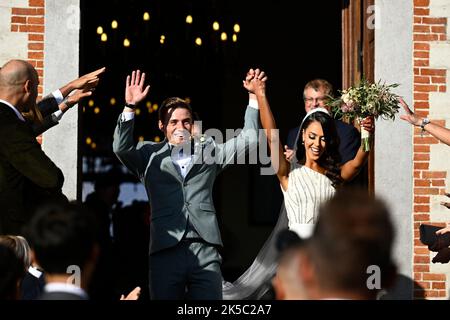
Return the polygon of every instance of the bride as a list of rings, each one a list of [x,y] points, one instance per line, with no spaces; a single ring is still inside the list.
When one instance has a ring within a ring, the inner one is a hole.
[[[307,113],[301,124],[296,146],[298,151],[301,147],[305,150],[303,158],[296,163],[292,164],[285,159],[277,131],[277,127],[266,96],[266,85],[267,77],[263,71],[251,69],[243,85],[251,93],[256,95],[260,111],[261,124],[265,130],[271,154],[272,165],[278,177],[284,197],[285,210],[281,211],[279,219],[271,235],[248,270],[238,279],[233,283],[224,283],[223,292],[224,299],[243,299],[247,298],[258,299],[268,290],[270,278],[274,275],[276,267],[276,252],[274,245],[276,234],[287,224],[289,228],[304,238],[309,236],[316,221],[319,207],[322,203],[333,196],[337,188],[345,182],[350,180],[357,174],[368,158],[369,152],[364,152],[363,147],[359,149],[354,159],[340,165],[339,140],[333,119],[325,108],[316,108]]]

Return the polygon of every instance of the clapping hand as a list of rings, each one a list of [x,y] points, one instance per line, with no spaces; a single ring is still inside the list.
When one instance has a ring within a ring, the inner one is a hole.
[[[133,71],[131,77],[128,74],[126,81],[125,99],[126,103],[132,105],[136,105],[146,98],[150,88],[150,85],[147,85],[144,90],[145,77],[145,73],[141,74],[140,70],[136,70],[138,71]]]

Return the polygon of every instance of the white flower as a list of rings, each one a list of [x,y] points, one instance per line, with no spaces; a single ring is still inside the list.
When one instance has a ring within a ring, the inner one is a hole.
[[[350,100],[351,102],[350,94],[348,93],[344,93],[346,94],[343,94],[341,98],[345,104],[349,104]]]

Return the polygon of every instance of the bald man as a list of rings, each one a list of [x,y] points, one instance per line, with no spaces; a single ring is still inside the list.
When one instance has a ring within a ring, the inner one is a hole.
[[[4,65],[0,72],[0,234],[21,234],[22,226],[29,220],[36,200],[62,196],[61,189],[64,179],[61,171],[44,153],[35,138],[35,134],[23,115],[34,109],[38,92],[39,79],[36,70],[28,62],[20,60],[11,60]]]

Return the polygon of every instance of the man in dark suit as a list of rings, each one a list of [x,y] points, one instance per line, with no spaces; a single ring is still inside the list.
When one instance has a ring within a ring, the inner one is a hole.
[[[64,179],[61,171],[45,154],[41,149],[30,126],[21,114],[28,112],[34,108],[38,92],[39,79],[36,70],[27,62],[20,60],[12,60],[4,65],[0,73],[0,206],[1,210],[0,217],[0,234],[21,234],[21,228],[29,218],[34,204],[26,200],[26,194],[32,190],[38,192],[41,197],[53,197],[60,194]]]
[[[72,204],[53,204],[44,206],[37,210],[26,230],[26,236],[34,253],[36,263],[45,270],[45,278],[46,284],[39,300],[85,300],[89,298],[86,291],[95,268],[99,249],[97,244],[94,225],[94,221],[92,213],[83,209],[79,206]]]
[[[303,93],[303,97],[305,105],[305,112],[307,113],[311,110],[320,107],[324,108],[328,110],[330,109],[326,104],[329,95],[333,95],[333,90],[332,86],[328,81],[321,79],[316,79],[306,83]],[[344,163],[354,158],[360,146],[360,135],[357,129],[353,126],[345,123],[339,120],[335,120],[336,129],[340,139],[340,146],[339,150],[341,155],[342,163]],[[290,149],[294,149],[296,140],[299,133],[299,126],[290,130],[288,134],[286,150]]]
[[[92,95],[92,89],[99,83],[99,77],[106,69],[102,68],[76,79],[68,83],[43,99],[36,105],[38,79],[36,71],[29,63],[19,60],[12,60],[4,65],[0,70],[0,119],[1,125],[0,136],[0,204],[3,209],[0,215],[0,234],[21,234],[21,228],[31,215],[36,206],[50,199],[65,199],[60,190],[63,182],[62,172],[47,158],[36,141],[35,137],[57,124],[64,113],[77,103],[83,98]]]
[[[126,91],[126,106],[118,121],[115,131],[113,149],[122,163],[144,183],[150,200],[152,211],[150,229],[150,293],[152,299],[222,299],[222,279],[220,267],[221,259],[217,249],[222,243],[217,219],[212,197],[212,189],[217,175],[237,158],[256,148],[258,140],[257,134],[259,114],[256,106],[249,105],[246,111],[244,128],[238,136],[220,144],[211,138],[201,135],[198,139],[193,137],[193,114],[189,105],[181,98],[169,98],[162,103],[159,113],[159,126],[166,138],[162,143],[143,142],[135,146],[133,139],[134,107],[147,96],[149,85],[144,89],[145,75],[137,71],[127,78]],[[260,76],[259,69],[256,76]]]

